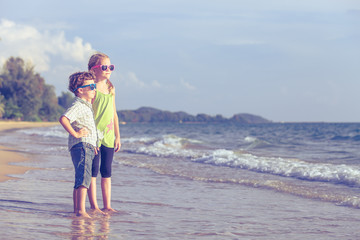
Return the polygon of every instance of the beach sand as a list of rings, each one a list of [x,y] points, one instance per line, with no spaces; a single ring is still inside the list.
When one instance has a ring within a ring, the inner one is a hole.
[[[22,162],[28,160],[26,157],[16,152],[16,150],[4,146],[0,146],[0,182],[1,182],[14,178],[8,175],[15,174],[22,174],[31,169],[30,167],[19,166],[15,165],[11,165],[11,163],[18,162]],[[59,124],[58,122],[30,122],[8,121],[0,121],[0,133],[4,131],[9,131],[22,128],[27,128],[44,127],[53,126]]]
[[[134,239],[138,240],[167,239],[190,239],[194,240],[237,239],[266,240],[311,239],[323,240],[360,239],[360,230],[358,226],[360,219],[358,209],[337,205],[333,203],[284,193],[257,185],[247,185],[252,178],[260,183],[264,180],[275,186],[291,186],[278,180],[277,176],[249,171],[244,169],[213,166],[209,164],[195,163],[180,157],[165,157],[148,154],[138,154],[132,151],[131,139],[143,142],[144,136],[173,133],[183,137],[181,130],[177,134],[172,125],[122,125],[123,149],[114,155],[112,182],[112,206],[120,212],[105,216],[93,213],[91,219],[78,218],[73,213],[74,168],[67,147],[67,133],[58,123],[46,123],[0,122],[0,146],[1,169],[5,168],[5,172],[1,173],[0,192],[0,228],[2,232],[0,239],[41,239],[45,240],[80,239]],[[194,140],[201,136],[214,137],[218,134],[217,130],[210,134],[207,127],[194,131]],[[305,192],[307,186],[315,182],[299,180],[293,186]],[[100,175],[97,180],[98,204],[102,207]],[[52,125],[56,127],[30,129],[26,131],[15,131],[13,129],[43,127]],[[28,166],[22,169],[8,164],[17,161],[24,161],[14,164]],[[3,181],[7,174],[16,178]],[[324,188],[328,187],[328,183],[319,183]],[[227,134],[220,134],[217,139],[222,139]],[[91,206],[86,199],[87,210]],[[139,145],[136,149],[142,148],[145,144]],[[10,170],[19,171],[11,174]],[[183,132],[189,129],[186,125]],[[27,171],[31,166],[34,170]],[[153,147],[153,143],[146,147]],[[339,185],[341,189],[347,187]]]

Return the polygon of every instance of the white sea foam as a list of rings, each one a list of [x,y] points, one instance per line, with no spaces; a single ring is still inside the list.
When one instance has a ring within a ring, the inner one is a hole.
[[[55,137],[66,138],[68,137],[68,133],[60,126],[55,126],[51,127],[43,128],[39,128],[21,129],[17,131],[28,135],[38,135],[46,137]]]
[[[156,141],[156,139],[152,137],[123,137],[122,139],[121,137],[121,142],[126,143],[150,143]]]
[[[250,145],[246,147],[246,150],[248,150],[256,148],[261,148],[266,147],[272,145],[268,142],[263,140],[261,140],[255,137],[249,136],[248,136],[244,138],[244,141],[248,143],[250,143]]]
[[[160,139],[154,141],[149,145],[142,146],[137,149],[136,148],[136,153],[146,154],[154,156],[173,157],[186,157],[186,158],[195,156],[199,156],[199,155],[195,150],[187,149],[186,148],[186,144],[190,142],[196,142],[186,138],[182,138],[174,135],[165,135]]]
[[[124,144],[122,148],[132,153],[142,154],[160,157],[168,157],[185,158],[200,163],[211,164],[217,166],[226,166],[234,168],[239,168],[252,171],[277,175],[287,177],[302,179],[312,181],[321,181],[345,184],[351,186],[360,186],[360,167],[342,164],[318,163],[307,162],[294,158],[284,158],[278,157],[258,156],[249,153],[224,149],[220,149],[212,150],[203,148],[201,142],[197,140],[177,136],[177,135],[168,134],[160,137],[146,136],[125,137],[121,140]],[[67,134],[60,125],[55,127],[26,129],[18,130],[25,134],[45,136],[48,137],[54,137],[67,138]],[[266,144],[268,143],[251,136],[247,136],[243,139],[250,144],[250,148],[254,148],[260,144]],[[202,147],[197,148],[197,144]]]
[[[258,139],[256,137],[248,136],[244,138],[245,143],[246,142],[251,142],[249,143],[254,142]]]
[[[224,166],[235,167],[265,173],[275,174],[281,176],[298,178],[306,180],[332,182],[344,184],[352,186],[360,186],[360,181],[358,177],[360,175],[360,171],[359,167],[344,165],[339,165],[319,163],[311,163],[295,159],[290,159],[270,157],[261,157],[246,153],[238,153],[230,150],[220,149],[213,152],[214,153],[193,160],[193,161],[220,166]]]
[[[164,135],[161,139],[148,141],[147,144],[143,144],[133,151],[137,153],[160,157],[180,157],[190,159],[195,162],[210,164],[218,166],[225,166],[239,168],[263,173],[267,173],[287,177],[297,178],[306,180],[331,182],[344,184],[352,186],[360,186],[360,180],[358,177],[360,173],[359,167],[348,165],[341,165],[322,163],[312,163],[293,158],[270,157],[264,156],[257,156],[249,153],[239,152],[224,149],[210,150],[192,149],[186,148],[187,143],[191,142],[191,140],[173,135]]]

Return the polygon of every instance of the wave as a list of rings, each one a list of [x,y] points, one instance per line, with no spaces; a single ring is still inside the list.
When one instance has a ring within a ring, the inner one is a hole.
[[[245,173],[234,174],[234,172],[225,171],[222,169],[214,172],[209,169],[210,165],[207,164],[191,165],[187,162],[178,161],[174,163],[170,164],[164,159],[162,160],[158,158],[148,158],[144,156],[146,160],[137,157],[133,159],[126,159],[122,158],[120,162],[125,165],[135,167],[148,169],[156,173],[163,175],[178,177],[195,181],[214,183],[236,184],[248,187],[257,188],[261,188],[293,195],[305,198],[323,201],[330,202],[340,206],[346,206],[356,208],[360,208],[360,199],[355,192],[351,192],[350,188],[346,189],[332,185],[326,185],[326,183],[314,184],[310,183],[306,184],[294,181],[288,181],[278,178],[268,178],[258,177],[254,175]]]
[[[225,166],[239,168],[263,173],[267,173],[287,177],[297,178],[303,180],[316,181],[331,182],[339,184],[344,184],[350,186],[355,186],[360,187],[360,180],[358,177],[360,174],[360,170],[358,167],[346,165],[339,165],[320,163],[312,163],[303,161],[296,159],[288,159],[277,157],[260,157],[247,153],[230,151],[232,150],[219,149],[214,151],[212,154],[195,159],[192,161],[220,166]]]
[[[245,150],[240,150],[236,151],[224,149],[211,149],[203,147],[204,145],[199,141],[191,139],[179,137],[175,135],[165,135],[160,138],[142,138],[136,139],[132,138],[124,141],[137,143],[136,147],[128,148],[127,152],[152,156],[171,158],[169,157],[184,158],[196,163],[209,164],[216,166],[223,166],[242,169],[257,172],[311,181],[329,182],[334,183],[360,187],[360,180],[358,177],[360,174],[360,168],[355,166],[347,165],[343,164],[339,165],[326,163],[315,163],[303,161],[295,158],[289,158],[262,156],[258,156],[249,153]],[[248,138],[250,145],[258,142],[257,138]]]
[[[201,141],[177,136],[173,134],[169,134],[157,137],[150,136],[122,138],[123,148],[124,152],[169,158],[173,157],[177,159],[184,158],[194,162],[216,166],[224,166],[257,172],[311,181],[315,181],[328,182],[350,186],[360,187],[360,167],[342,164],[318,163],[307,162],[294,158],[287,158],[263,156],[258,156],[248,153],[247,150],[271,145],[270,143],[260,140],[255,137],[249,136],[245,137],[244,141],[249,144],[244,150],[232,150],[207,147],[205,143]],[[61,126],[53,126],[55,127],[26,129],[19,130],[20,132],[31,135],[39,135],[47,137],[54,137],[67,138],[67,133],[63,130]],[[360,138],[357,134],[351,138]]]
[[[163,135],[160,139],[150,138],[140,138],[136,140],[133,138],[129,139],[125,139],[124,142],[137,142],[137,144],[141,143],[141,145],[136,148],[130,151],[130,152],[160,157],[160,156],[165,157],[182,157],[189,158],[197,156],[200,156],[200,152],[188,147],[189,144],[197,144],[201,142],[196,140],[185,138],[179,137],[175,135],[169,135]]]
[[[349,136],[335,135],[337,136],[333,136],[330,140],[337,141],[356,141],[354,142],[360,141],[360,135]]]
[[[68,133],[60,126],[55,126],[51,127],[39,128],[21,129],[16,132],[18,132],[29,135],[34,135],[46,137],[55,137],[66,138],[68,137]]]
[[[257,148],[262,148],[269,147],[272,145],[268,142],[263,140],[261,140],[255,137],[250,136],[246,136],[248,137],[245,137],[244,141],[248,143],[250,143],[250,145],[246,147],[246,150],[249,150]]]

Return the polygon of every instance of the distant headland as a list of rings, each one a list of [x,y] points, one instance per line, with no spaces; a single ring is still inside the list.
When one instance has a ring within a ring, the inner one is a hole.
[[[259,116],[254,115],[245,113],[236,114],[230,118],[226,118],[221,115],[212,116],[205,114],[198,114],[195,116],[182,111],[176,112],[164,111],[150,107],[142,107],[136,110],[123,110],[117,111],[119,117],[119,121],[123,123],[148,123],[165,122],[188,123],[227,123],[229,122],[247,124],[271,123],[271,121]]]

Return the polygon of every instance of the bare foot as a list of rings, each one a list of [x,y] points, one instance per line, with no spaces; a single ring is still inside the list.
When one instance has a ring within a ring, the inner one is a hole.
[[[90,209],[91,213],[97,214],[98,213],[103,215],[107,215],[108,214],[104,212],[98,208],[94,209],[91,209],[91,211]]]
[[[91,218],[89,214],[86,212],[79,212],[75,215],[78,217]]]
[[[118,212],[118,211],[112,208],[103,208],[102,211],[105,212],[110,213],[114,213]]]

